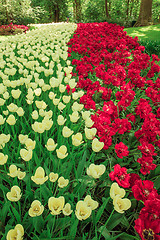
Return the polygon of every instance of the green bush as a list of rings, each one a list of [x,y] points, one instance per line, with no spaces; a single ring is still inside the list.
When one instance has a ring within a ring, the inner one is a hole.
[[[158,40],[155,41],[151,40],[139,40],[140,45],[144,46],[145,48],[145,52],[151,56],[153,54],[155,54],[159,56],[160,58],[160,41]]]

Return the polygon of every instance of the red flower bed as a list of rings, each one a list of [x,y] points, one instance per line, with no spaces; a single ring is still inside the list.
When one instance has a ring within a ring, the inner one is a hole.
[[[0,35],[10,35],[14,34],[21,33],[25,32],[26,34],[26,31],[30,28],[24,25],[15,25],[12,23],[8,24],[10,25],[4,25],[0,26]]]
[[[139,45],[137,37],[133,38],[127,36],[122,27],[115,24],[101,23],[92,23],[84,24],[80,23],[73,37],[69,42],[69,55],[73,59],[72,63],[75,67],[75,71],[73,71],[73,75],[77,77],[78,82],[76,87],[85,90],[85,95],[81,97],[80,101],[87,110],[94,110],[94,114],[92,114],[93,126],[97,128],[97,134],[99,138],[104,144],[104,149],[118,160],[117,161],[130,169],[129,171],[118,164],[114,166],[114,171],[110,173],[111,181],[116,180],[121,187],[130,188],[135,198],[144,202],[145,206],[141,211],[139,217],[135,222],[135,229],[143,239],[160,239],[158,234],[160,230],[158,227],[160,216],[156,209],[160,208],[160,200],[152,181],[146,180],[147,181],[140,180],[149,175],[151,171],[155,169],[158,163],[156,156],[159,152],[160,144],[160,69],[158,56],[154,55],[150,56],[144,53],[144,47]],[[152,206],[151,210],[148,206]]]

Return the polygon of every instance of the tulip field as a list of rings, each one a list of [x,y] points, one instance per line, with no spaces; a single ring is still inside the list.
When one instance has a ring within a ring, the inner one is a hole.
[[[160,73],[160,60],[157,55],[148,56],[144,51],[144,47],[139,45],[137,37],[133,38],[127,35],[123,28],[115,24],[101,23],[60,23],[44,25],[36,29],[0,40],[0,239],[5,240],[62,240],[133,240],[160,240]]]

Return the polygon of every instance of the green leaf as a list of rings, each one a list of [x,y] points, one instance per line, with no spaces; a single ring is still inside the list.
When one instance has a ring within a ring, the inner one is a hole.
[[[9,209],[11,205],[12,204],[8,201],[4,204],[3,205],[2,210],[1,219],[3,223],[4,224],[8,211],[9,213]]]
[[[44,221],[42,216],[36,216],[38,217],[33,217],[33,225],[35,229],[38,233],[41,233],[44,226]]]
[[[82,175],[84,168],[87,156],[87,152],[85,149],[85,151],[82,158],[79,162],[77,169],[77,175],[79,179]]]
[[[41,185],[40,189],[41,193],[44,198],[44,199],[48,199],[48,196],[52,195],[51,194],[50,190],[47,188],[45,184],[44,184],[42,185]]]
[[[128,220],[125,216],[124,214],[122,220],[121,218],[121,223],[127,228],[129,228],[130,225]]]
[[[139,239],[134,236],[132,236],[126,233],[123,233],[120,237],[119,239],[122,240],[126,240],[130,239],[128,240],[132,239],[137,240],[135,239],[139,240],[140,238]]]
[[[102,205],[99,209],[96,215],[96,221],[97,223],[100,219],[107,204],[110,199],[110,197],[109,197],[106,199],[105,200]]]
[[[17,221],[17,222],[21,223],[21,217],[17,210],[11,205],[11,208],[14,215]]]
[[[101,226],[98,230],[98,232],[100,232],[103,236],[104,238],[108,240],[109,238],[110,240],[110,235],[109,231],[105,228],[103,227],[105,226]]]
[[[67,216],[63,218],[58,218],[56,221],[55,227],[55,231],[64,230],[64,229],[69,227],[71,225],[71,221],[70,217],[67,217]]]
[[[110,219],[107,224],[107,228],[108,230],[112,230],[114,228],[119,224],[120,224],[123,217],[123,214],[118,213],[114,213],[112,217]]]
[[[79,221],[78,219],[74,220],[73,219],[74,218],[75,218],[73,215],[72,219],[73,225],[72,223],[70,230],[70,235],[69,236],[73,239],[75,239],[76,234]]]
[[[154,185],[154,187],[158,190],[160,187],[160,177],[159,177],[155,180]]]

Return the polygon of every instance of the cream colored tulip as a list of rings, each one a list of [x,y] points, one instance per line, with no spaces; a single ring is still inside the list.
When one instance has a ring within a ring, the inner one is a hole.
[[[115,182],[111,185],[110,192],[110,196],[113,200],[116,196],[120,196],[118,197],[123,198],[124,197],[126,192],[125,191],[124,189],[119,187],[119,185]]]
[[[64,125],[64,123],[66,122],[66,118],[65,120],[64,118],[62,115],[58,115],[57,121],[58,125]]]
[[[40,88],[38,88],[34,90],[34,92],[36,96],[40,96],[42,92],[42,89]]]
[[[98,129],[94,128],[88,129],[86,126],[85,128],[85,135],[87,139],[91,140],[95,137],[97,130]]]
[[[91,119],[92,118],[87,118],[85,121],[85,125],[87,128],[91,128],[92,127],[94,123]]]
[[[84,105],[82,104],[76,103],[78,102],[74,102],[72,106],[72,111],[81,111],[83,109]]]
[[[40,216],[43,212],[44,211],[44,207],[41,203],[40,201],[36,200],[34,200],[31,205],[30,210],[29,208],[28,214],[32,217]]]
[[[65,105],[64,105],[61,101],[58,105],[58,109],[61,111],[67,106]]]
[[[0,165],[4,165],[7,161],[8,159],[8,155],[4,155],[3,153],[0,153]]]
[[[68,203],[66,203],[62,211],[65,216],[69,216],[73,211],[72,209],[71,211],[71,205]]]
[[[8,200],[14,202],[19,201],[22,195],[21,193],[21,189],[17,186],[13,186],[11,189],[11,191],[6,194]]]
[[[7,110],[2,112],[4,113],[3,114],[7,116],[9,113],[9,111]]]
[[[7,92],[3,93],[3,98],[6,100],[10,98],[8,97],[10,97],[8,92],[6,91]]]
[[[12,103],[11,104],[7,106],[8,110],[11,112],[16,112],[18,110],[18,106],[16,104]]]
[[[35,148],[36,142],[36,141],[31,140],[33,139],[27,138],[26,142],[25,140],[25,145],[28,151],[29,150],[33,150]]]
[[[44,146],[46,147],[48,151],[54,151],[57,145],[56,143],[55,145],[55,141],[53,139],[49,138],[46,145]]]
[[[3,142],[5,143],[9,142],[10,138],[10,134],[5,135],[7,134],[1,134],[0,136],[4,137],[3,138]]]
[[[92,163],[93,164],[89,164],[91,165],[87,168],[87,175],[91,176],[96,179],[101,177],[101,175],[105,172],[106,168],[103,164],[100,165],[96,165]]]
[[[75,131],[73,131],[66,126],[64,126],[62,132],[63,137],[67,138],[71,136],[74,132]]]
[[[53,172],[52,171],[49,175],[49,179],[51,182],[55,182],[58,178],[58,174]]]
[[[13,178],[17,176],[18,174],[17,166],[13,164],[12,165],[11,164],[9,168],[9,172],[10,173],[6,174]]]
[[[78,146],[82,144],[84,141],[82,141],[83,137],[81,133],[76,133],[78,134],[72,135],[72,143],[74,146]]]
[[[1,98],[0,99],[0,106],[3,106],[5,102],[5,100]]]
[[[14,229],[9,230],[6,237],[7,240],[23,240],[24,233],[24,229],[22,225],[21,224],[17,224]]]
[[[66,88],[66,86],[62,84],[60,84],[59,87],[60,94],[61,93],[65,92]]]
[[[6,118],[2,118],[4,117],[1,115],[0,116],[0,125],[3,125],[5,122]]]
[[[72,92],[72,98],[73,100],[77,100],[79,97],[79,96],[78,92],[74,92],[73,94]]]
[[[97,138],[94,138],[92,142],[92,149],[94,152],[98,152],[104,147],[104,143],[99,141]]]
[[[124,211],[129,209],[131,206],[131,201],[129,199],[125,198],[123,199],[121,198],[117,195],[113,200],[114,209],[119,213],[124,213]]]
[[[68,96],[64,95],[62,99],[63,99],[63,102],[67,104],[68,103],[70,102],[71,96]]]
[[[45,115],[45,110],[43,109],[39,109],[39,115],[42,117],[46,116]]]
[[[52,119],[47,118],[49,117],[44,117],[44,119],[42,121],[43,128],[47,131],[50,130],[53,124],[53,123]]]
[[[18,170],[17,176],[19,180],[21,180],[26,176],[26,172],[24,172],[20,171],[20,167]]]
[[[21,94],[21,90],[19,89],[15,90],[12,90],[11,92],[12,96],[14,99],[18,99],[19,98]]]
[[[63,159],[67,157],[68,155],[67,151],[67,147],[64,145],[63,145],[58,149],[56,151],[57,153],[57,157],[61,159]]]
[[[89,117],[90,119],[91,112],[89,111],[83,111],[85,112],[81,112],[82,114],[82,118],[86,121]]]
[[[56,96],[57,95],[53,92],[49,92],[49,97],[52,101]]]
[[[37,107],[37,108],[42,109],[46,109],[47,105],[43,100],[41,101],[37,101],[36,99],[35,103]]]
[[[76,217],[80,220],[86,220],[89,216],[90,218],[91,212],[92,212],[91,207],[88,207],[86,202],[82,201],[79,201],[76,205],[76,209],[75,213]]]
[[[84,91],[80,90],[78,93],[79,98],[83,96],[84,95]]]
[[[80,117],[79,116],[78,112],[76,111],[75,111],[71,114],[69,114],[70,120],[70,121],[74,123],[77,122]]]
[[[64,178],[62,175],[58,180],[58,187],[63,188],[67,186],[69,182],[69,180],[68,179],[64,179]]]
[[[30,161],[32,158],[32,153],[33,153],[31,149],[27,150],[25,149],[21,149],[20,151],[20,155],[23,160],[26,161]]]
[[[60,101],[60,99],[55,98],[52,100],[54,105],[58,105]]]
[[[45,111],[45,117],[47,118],[51,118],[53,115],[53,111],[51,110],[47,111],[49,112]]]
[[[76,79],[72,79],[69,81],[69,85],[71,89],[75,88],[77,84],[75,80]]]
[[[58,197],[60,198],[50,197],[48,201],[48,206],[50,210],[52,215],[59,215],[63,209],[64,208],[65,200],[63,196]]]
[[[45,172],[43,168],[42,167],[38,167],[36,170],[35,175],[33,176],[31,176],[31,180],[35,182],[36,184],[40,185],[44,184],[44,181],[45,183],[48,179],[48,176],[45,176]]]
[[[24,111],[22,107],[19,107],[17,111],[18,116],[23,116],[24,115]]]
[[[45,125],[43,123],[39,122],[34,122],[34,124],[32,124],[32,129],[35,131],[33,132],[43,133],[45,130]]]
[[[36,110],[34,110],[31,115],[34,120],[37,120],[39,116],[38,113],[38,111]]]
[[[15,116],[11,114],[12,115],[9,115],[6,121],[9,125],[15,125],[16,121]]]
[[[88,195],[84,198],[84,202],[86,202],[88,207],[89,207],[93,210],[94,210],[98,207],[99,203],[98,202],[93,200],[90,195]]]
[[[21,144],[25,144],[26,140],[28,139],[28,135],[19,134],[19,137],[18,137]]]

